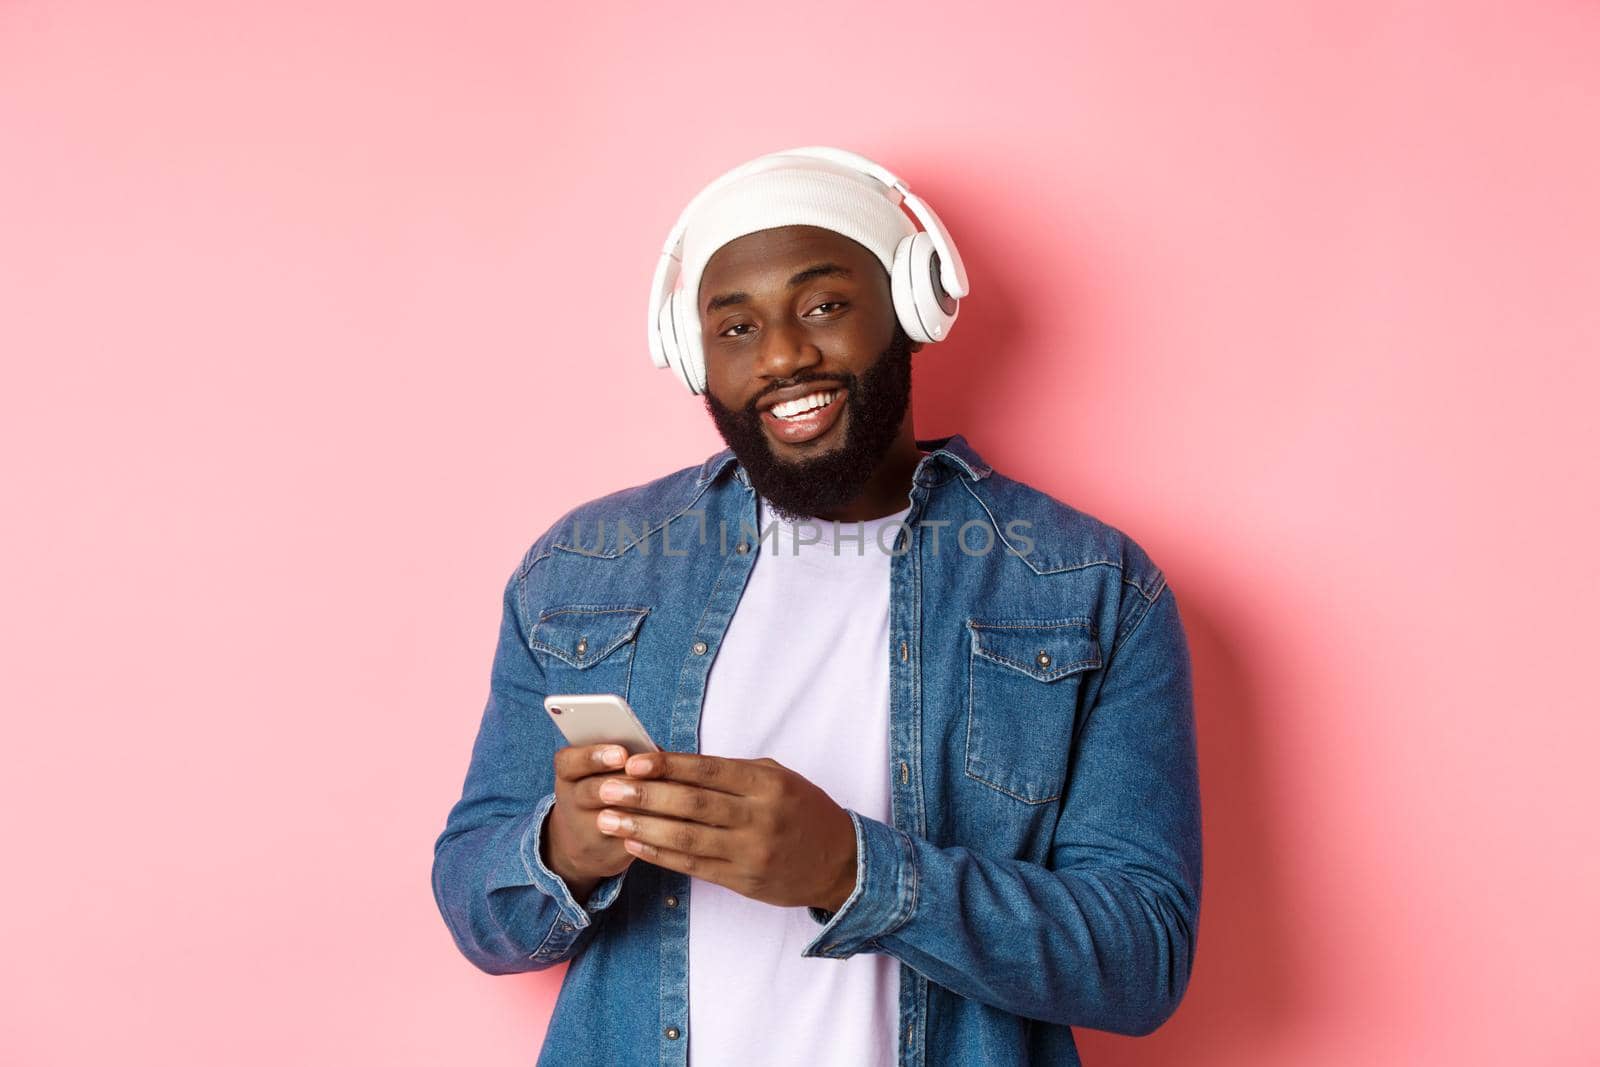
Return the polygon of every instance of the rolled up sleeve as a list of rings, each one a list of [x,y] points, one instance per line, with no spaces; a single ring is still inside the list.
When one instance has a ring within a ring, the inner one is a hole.
[[[1174,1012],[1186,989],[1195,956],[1201,889],[1201,820],[1190,658],[1174,592],[1163,582],[1108,658],[1104,682],[1080,730],[1079,749],[1045,864],[1029,862],[962,846],[942,847],[852,811],[858,837],[857,887],[836,913],[809,909],[822,927],[803,954],[843,959],[863,949],[888,953],[955,993],[1032,1019],[1135,1035],[1151,1033]]]
[[[460,797],[435,843],[432,882],[436,903],[460,951],[478,968],[494,975],[540,970],[569,958],[581,949],[599,914],[618,899],[627,870],[601,881],[584,905],[575,900],[567,884],[542,861],[540,844],[557,796],[554,791],[554,753],[565,742],[549,722],[542,704],[545,693],[544,674],[526,639],[523,611],[527,574],[519,569],[504,589],[499,637],[492,668],[490,689]]]

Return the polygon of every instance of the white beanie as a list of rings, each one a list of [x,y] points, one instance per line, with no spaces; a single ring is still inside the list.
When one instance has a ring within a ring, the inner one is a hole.
[[[841,233],[872,251],[890,274],[900,240],[918,231],[914,221],[900,208],[901,194],[866,174],[815,158],[794,155],[792,165],[782,164],[739,177],[705,194],[685,215],[680,280],[699,317],[698,289],[704,268],[715,252],[730,241],[761,230],[792,225],[810,225]]]

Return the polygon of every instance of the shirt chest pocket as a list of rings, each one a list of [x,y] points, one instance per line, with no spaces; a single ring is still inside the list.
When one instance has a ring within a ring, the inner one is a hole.
[[[967,742],[965,768],[968,776],[1027,803],[1042,803],[1060,798],[1064,790],[1074,726],[1087,673],[1102,666],[1096,631],[1088,618],[1053,621],[968,621],[970,636]]]
[[[539,659],[546,675],[547,694],[615,694],[627,700],[639,627],[650,609],[645,607],[576,605],[551,608],[542,613],[530,634],[528,643]]]

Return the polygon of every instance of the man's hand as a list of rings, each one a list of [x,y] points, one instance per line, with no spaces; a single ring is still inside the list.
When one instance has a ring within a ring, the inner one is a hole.
[[[677,752],[635,754],[625,765],[626,777],[597,783],[598,800],[613,805],[597,813],[595,825],[599,832],[619,840],[626,851],[660,866],[720,884],[750,898],[778,906],[813,906],[836,912],[855,888],[856,842],[851,816],[819,787],[770,758],[747,760]],[[607,816],[618,820],[608,827]]]
[[[596,795],[600,785],[608,779],[625,779],[621,767],[628,753],[615,743],[562,747],[554,753],[555,792],[557,799],[547,818],[543,862],[566,882],[576,899],[583,904],[600,881],[627,868],[635,858],[615,839],[598,831],[594,817],[604,804]]]

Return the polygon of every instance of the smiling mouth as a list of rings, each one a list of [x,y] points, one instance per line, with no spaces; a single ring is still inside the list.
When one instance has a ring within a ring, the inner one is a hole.
[[[783,443],[797,444],[815,440],[827,432],[836,424],[844,406],[847,390],[836,386],[817,391],[795,400],[777,404],[761,413],[761,418],[770,436]]]

